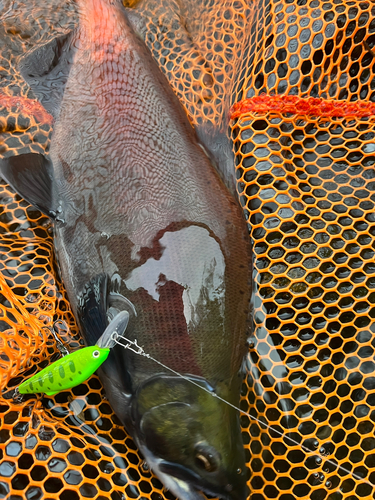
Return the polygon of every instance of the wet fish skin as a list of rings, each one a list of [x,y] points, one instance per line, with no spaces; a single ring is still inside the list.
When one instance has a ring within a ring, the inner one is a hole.
[[[207,392],[178,377],[164,376],[157,375],[149,379],[137,392],[137,396],[132,408],[133,424],[136,430],[141,450],[145,451],[153,470],[168,487],[180,498],[199,498],[193,490],[184,490],[181,484],[170,484],[170,475],[179,479],[190,479],[191,483],[199,484],[200,489],[211,495],[239,500],[247,497],[247,489],[244,482],[243,445],[239,438],[238,412]],[[207,382],[195,377],[189,378],[206,389],[213,391]]]
[[[49,160],[31,155],[9,159],[0,167],[4,176],[23,196],[55,219],[55,245],[64,283],[87,344],[94,344],[106,328],[110,311],[128,310],[130,319],[125,336],[138,342],[151,356],[238,406],[246,344],[250,286],[248,235],[242,211],[222,183],[200,145],[178,101],[145,47],[136,35],[119,5],[109,0],[80,0],[80,26],[71,38],[65,35],[64,68],[54,67],[54,74],[66,76],[65,90],[58,105],[56,98],[47,100],[57,113]],[[111,405],[137,443],[151,467],[169,489],[182,500],[198,500],[200,490],[232,500],[244,500],[246,496],[246,471],[238,414],[216,398],[183,379],[169,373],[154,362],[117,346],[111,352],[102,369],[101,378]]]

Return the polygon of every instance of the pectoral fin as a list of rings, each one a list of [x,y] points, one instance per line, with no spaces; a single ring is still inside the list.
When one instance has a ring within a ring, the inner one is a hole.
[[[0,173],[4,180],[10,184],[20,196],[33,205],[46,215],[52,218],[56,218],[56,213],[54,190],[54,179],[52,163],[43,155],[35,153],[28,153],[23,155],[13,156],[0,160]]]
[[[107,275],[103,273],[92,278],[91,281],[86,284],[84,290],[79,298],[78,309],[78,314],[81,325],[84,330],[85,338],[87,345],[95,345],[106,329],[107,325],[107,318],[106,314],[107,310],[107,288],[108,280]]]
[[[114,334],[120,337],[125,333],[129,320],[129,313],[126,311],[121,311],[113,318],[107,327],[104,332],[98,340],[96,344],[98,347],[105,348],[111,348],[115,346],[116,342],[113,338]]]
[[[85,332],[86,343],[90,345],[97,344],[100,348],[105,346],[98,343],[107,342],[112,334],[115,330],[120,335],[124,333],[130,318],[136,316],[136,312],[133,304],[121,294],[108,291],[110,287],[108,277],[105,273],[93,277],[85,286],[84,290],[79,297],[78,314],[80,322]]]
[[[111,334],[115,331],[121,336],[136,318],[136,312],[133,304],[119,293],[110,292],[111,286],[107,274],[103,273],[91,279],[86,285],[78,301],[78,317],[84,333],[85,340],[88,345],[95,345],[111,348]],[[118,414],[128,415],[128,406],[132,391],[132,383],[126,360],[128,352],[122,346],[114,345],[105,364],[100,369],[99,373],[107,394],[112,394],[111,401],[115,400]]]

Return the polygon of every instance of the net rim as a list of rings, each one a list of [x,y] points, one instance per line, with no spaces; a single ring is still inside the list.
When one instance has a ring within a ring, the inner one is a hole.
[[[278,95],[260,94],[260,95],[241,100],[233,105],[230,110],[230,119],[233,120],[249,113],[259,113],[263,114],[276,113],[294,115],[303,115],[330,118],[342,118],[351,117],[358,118],[375,117],[375,102],[359,101],[351,102],[310,97],[303,97],[292,95]]]

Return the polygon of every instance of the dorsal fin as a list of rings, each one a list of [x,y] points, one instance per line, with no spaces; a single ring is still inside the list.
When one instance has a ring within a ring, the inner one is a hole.
[[[20,61],[19,66],[19,70],[22,76],[29,85],[37,98],[45,108],[55,119],[58,116],[66,82],[72,65],[75,51],[73,41],[75,32],[72,31],[67,34],[56,37],[47,43],[39,46],[25,55]]]

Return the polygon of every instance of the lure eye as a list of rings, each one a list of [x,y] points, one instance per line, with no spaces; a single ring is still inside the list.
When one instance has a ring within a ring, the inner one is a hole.
[[[93,353],[93,357],[96,358],[98,358],[100,356],[100,352],[97,350],[96,349]]]

